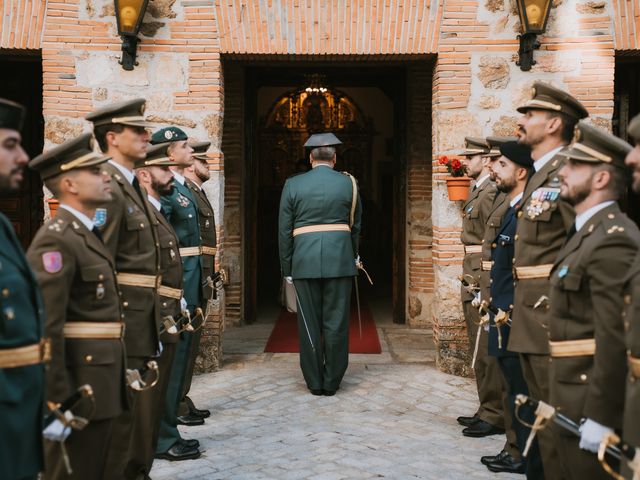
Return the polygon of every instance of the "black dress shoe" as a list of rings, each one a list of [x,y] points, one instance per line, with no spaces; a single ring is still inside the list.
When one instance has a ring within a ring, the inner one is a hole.
[[[337,390],[323,390],[323,395],[326,396],[331,396],[335,395],[336,391]]]
[[[211,412],[207,409],[200,409],[196,407],[195,406],[193,402],[190,398],[191,397],[186,396],[185,398],[185,402],[189,410],[190,414],[203,418],[207,418],[210,416]]]
[[[487,468],[491,471],[497,473],[512,473],[525,474],[525,467],[523,461],[517,461],[509,454],[505,452],[506,454],[499,460],[495,462],[487,464]]]
[[[193,447],[189,447],[180,443],[181,442],[176,442],[170,449],[163,453],[157,454],[156,453],[155,458],[161,459],[165,459],[171,461],[179,461],[193,459],[200,457],[201,453],[198,449]]]
[[[194,416],[190,414],[189,415],[179,416],[177,416],[177,424],[182,425],[188,426],[192,426],[203,425],[204,423],[204,418]]]
[[[312,395],[318,396],[322,396],[324,393],[325,392],[321,389],[309,389]]]
[[[178,442],[188,447],[194,448],[198,448],[200,446],[200,442],[196,439],[182,439],[182,438],[178,440]]]
[[[481,463],[486,466],[487,465],[500,461],[505,455],[509,455],[506,451],[502,450],[498,455],[482,456],[480,459]]]
[[[457,417],[457,422],[461,425],[465,427],[468,427],[473,425],[479,421],[480,421],[480,417],[476,414],[470,417],[468,416],[461,416]]]
[[[482,420],[480,420],[473,425],[462,430],[463,435],[469,437],[474,437],[476,438],[505,433],[504,429],[494,426]]]

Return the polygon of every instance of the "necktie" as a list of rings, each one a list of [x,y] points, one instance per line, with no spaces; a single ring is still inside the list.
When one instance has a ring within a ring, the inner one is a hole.
[[[575,221],[571,226],[568,232],[567,237],[567,241],[577,232],[576,225]]]
[[[166,218],[167,218],[166,210],[161,205],[159,212],[160,210],[161,215]]]
[[[92,230],[90,231],[101,241],[99,242],[104,243],[101,233],[98,228],[94,226]]]
[[[144,198],[142,193],[140,185],[138,180],[137,177],[134,177],[132,184],[132,185],[142,199]]]

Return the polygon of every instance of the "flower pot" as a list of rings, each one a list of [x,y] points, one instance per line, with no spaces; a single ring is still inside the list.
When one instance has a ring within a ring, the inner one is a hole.
[[[468,196],[471,178],[467,177],[447,177],[446,180],[447,187],[449,199],[452,201],[467,200]]]
[[[50,212],[50,218],[54,218],[59,206],[59,201],[53,198],[47,200]]]

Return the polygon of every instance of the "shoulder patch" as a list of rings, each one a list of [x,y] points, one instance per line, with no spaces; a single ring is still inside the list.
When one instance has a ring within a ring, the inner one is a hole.
[[[57,251],[50,251],[42,254],[42,258],[44,270],[49,273],[57,273],[61,270],[63,265],[61,252]]]
[[[107,210],[104,208],[97,208],[94,215],[93,220],[93,222],[96,227],[102,227],[106,224],[107,218]]]

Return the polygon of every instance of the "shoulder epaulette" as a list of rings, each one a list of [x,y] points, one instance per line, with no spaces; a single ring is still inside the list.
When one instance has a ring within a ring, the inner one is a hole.
[[[58,219],[51,219],[47,226],[47,230],[52,232],[61,233],[68,227],[69,223],[61,218],[56,218]]]

